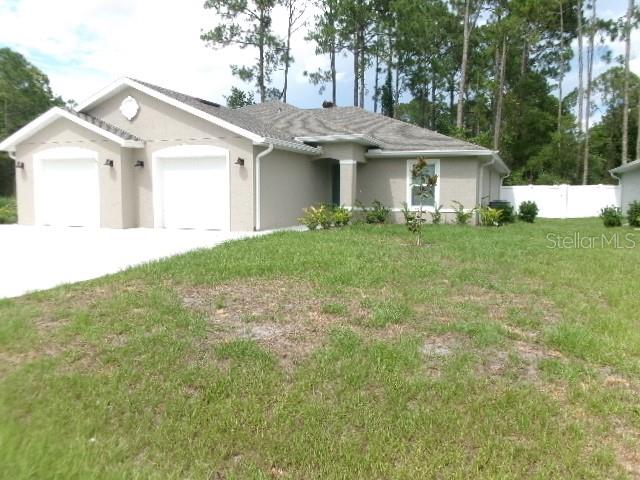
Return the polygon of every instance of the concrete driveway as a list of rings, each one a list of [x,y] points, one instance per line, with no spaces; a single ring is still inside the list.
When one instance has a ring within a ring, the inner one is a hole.
[[[267,233],[150,229],[139,228],[118,230],[114,229],[104,229],[45,227],[13,225],[0,225],[0,298],[17,296],[30,291],[46,289],[62,284],[86,280],[117,272],[131,266],[200,248],[213,247],[225,241],[249,237]]]

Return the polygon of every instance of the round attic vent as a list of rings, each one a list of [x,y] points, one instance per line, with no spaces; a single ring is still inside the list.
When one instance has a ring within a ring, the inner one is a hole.
[[[137,101],[132,97],[128,95],[122,102],[120,106],[120,110],[124,117],[131,121],[137,114],[139,110],[139,105]]]

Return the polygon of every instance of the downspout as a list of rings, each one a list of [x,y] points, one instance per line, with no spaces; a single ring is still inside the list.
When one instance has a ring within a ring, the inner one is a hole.
[[[7,151],[8,155],[11,159],[15,161],[17,158],[16,159],[16,155],[15,151]]]
[[[622,200],[622,195],[621,178],[615,174],[613,172],[609,171],[610,176],[618,181],[618,185],[620,194],[620,203],[619,208],[623,209]]]
[[[609,171],[610,176],[618,181],[618,184],[620,184],[621,180],[621,178],[615,174],[613,172]]]
[[[495,153],[492,157],[491,160],[483,164],[480,168],[479,189],[478,187],[479,195],[478,202],[478,206],[482,205],[483,194],[484,176],[484,169],[489,166],[494,164],[496,161]]]
[[[255,231],[260,231],[261,228],[260,219],[261,192],[260,185],[260,173],[261,159],[265,156],[271,153],[274,149],[274,143],[269,143],[267,149],[260,153],[255,157],[255,177],[256,181],[255,192]]]

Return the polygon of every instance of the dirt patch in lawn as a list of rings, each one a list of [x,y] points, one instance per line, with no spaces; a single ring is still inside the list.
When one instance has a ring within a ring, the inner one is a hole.
[[[469,343],[461,335],[453,333],[447,333],[442,335],[434,335],[426,338],[420,347],[420,352],[428,357],[446,357],[452,355],[464,345]]]
[[[640,432],[619,422],[615,427],[614,432],[615,437],[610,439],[611,443],[613,444],[616,456],[618,462],[631,478],[640,479],[640,445]]]
[[[489,318],[501,322],[508,320],[511,315],[518,314],[534,317],[545,324],[555,324],[561,319],[561,314],[552,301],[535,295],[503,293],[473,285],[468,285],[461,288],[459,293],[452,295],[451,299],[454,304],[472,303],[486,308]],[[529,335],[524,330],[520,329],[520,334]]]
[[[180,292],[184,306],[202,313],[207,317],[209,324],[205,345],[238,339],[249,339],[254,340],[274,352],[285,362],[294,362],[303,357],[324,343],[328,331],[335,326],[348,323],[348,318],[359,308],[354,301],[347,305],[341,300],[341,314],[328,313],[324,305],[335,300],[318,295],[311,283],[292,279],[243,279],[208,287],[189,288]]]
[[[342,292],[337,296],[321,295],[311,282],[292,279],[254,279],[237,280],[209,287],[184,288],[178,291],[184,307],[201,312],[207,317],[209,330],[205,341],[207,345],[237,339],[252,339],[274,352],[286,363],[294,363],[325,343],[326,336],[331,329],[338,327],[348,327],[368,340],[384,340],[393,339],[415,331],[415,327],[407,322],[382,322],[382,326],[370,320],[376,320],[377,303],[368,304],[368,298],[373,298],[384,307],[388,292],[383,289],[372,292],[355,289]]]
[[[504,375],[508,372],[513,372],[520,378],[528,382],[535,383],[540,383],[539,372],[539,366],[541,361],[549,359],[565,359],[562,353],[539,344],[522,341],[507,342],[506,348],[500,349],[489,349],[481,355],[482,360],[478,367],[478,374],[491,377],[495,377]]]

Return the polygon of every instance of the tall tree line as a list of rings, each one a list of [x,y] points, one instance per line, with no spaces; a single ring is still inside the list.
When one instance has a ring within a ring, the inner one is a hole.
[[[305,41],[313,42],[318,55],[327,55],[329,67],[305,73],[311,83],[327,94],[332,105],[338,102],[338,58],[345,56],[351,59],[352,105],[363,108],[370,98],[376,111],[498,150],[514,172],[511,182],[559,182],[582,183],[609,181],[607,169],[638,157],[640,101],[636,76],[629,69],[631,35],[637,27],[639,15],[634,0],[628,0],[627,10],[616,22],[599,19],[596,0],[431,0],[423,3],[412,0],[249,0],[234,2],[207,0],[205,7],[214,9],[227,21],[201,36],[214,47],[236,44],[256,51],[255,65],[233,67],[233,72],[242,79],[254,82],[261,102],[271,99],[287,100],[292,21],[312,4],[316,15],[306,17],[308,27]],[[272,18],[278,8],[288,13],[289,27],[282,39],[273,31]],[[614,60],[607,52],[606,41],[621,38],[625,43],[625,56]],[[594,65],[601,57],[612,63],[606,73],[594,79]],[[274,87],[271,76],[278,70],[284,71],[284,85]],[[578,88],[566,93],[564,87],[568,80]],[[601,110],[596,113],[594,99],[600,103]],[[593,124],[594,114],[599,113],[600,121]],[[572,46],[577,45],[576,59]]]
[[[29,62],[24,56],[8,48],[0,48],[0,139],[4,139],[56,104],[60,106],[64,104],[61,98],[54,95],[50,86],[48,77],[40,70]],[[15,194],[15,164],[4,152],[0,152],[0,196],[9,196]]]

